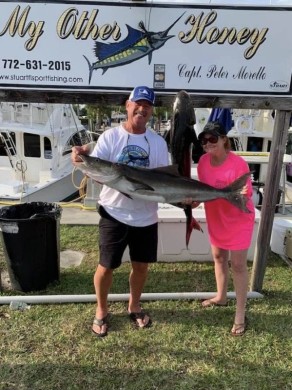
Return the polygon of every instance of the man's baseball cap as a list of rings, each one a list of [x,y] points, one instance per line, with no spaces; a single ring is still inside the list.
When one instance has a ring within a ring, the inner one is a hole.
[[[152,104],[153,106],[155,102],[155,95],[153,90],[146,86],[136,86],[132,91],[129,97],[129,100],[135,102],[141,100],[145,100]]]

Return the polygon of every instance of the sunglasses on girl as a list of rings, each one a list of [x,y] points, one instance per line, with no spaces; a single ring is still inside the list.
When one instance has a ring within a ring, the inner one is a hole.
[[[209,142],[213,144],[217,143],[219,138],[219,137],[220,136],[212,135],[208,137],[203,137],[200,142],[202,144],[200,145],[205,145]]]

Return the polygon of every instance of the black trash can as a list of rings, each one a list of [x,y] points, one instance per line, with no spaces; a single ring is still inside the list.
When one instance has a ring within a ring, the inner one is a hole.
[[[59,205],[52,203],[36,202],[32,202],[2,207],[0,210],[0,224],[3,246],[12,288],[24,292],[41,290],[46,288],[49,283],[59,280],[60,274],[60,221],[62,209]]]

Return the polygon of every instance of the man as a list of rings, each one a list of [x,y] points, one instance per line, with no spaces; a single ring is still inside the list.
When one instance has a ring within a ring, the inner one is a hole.
[[[98,210],[101,216],[99,224],[99,244],[100,258],[94,277],[94,283],[97,300],[96,314],[93,322],[92,331],[97,337],[105,337],[108,332],[108,304],[107,300],[109,291],[112,284],[113,270],[121,265],[122,257],[125,249],[128,245],[132,268],[129,276],[130,296],[128,307],[128,315],[138,328],[145,328],[151,325],[151,317],[141,310],[140,299],[148,274],[148,264],[157,261],[158,226],[158,203],[131,199],[125,196],[119,192],[104,185],[101,191]],[[163,138],[151,130],[145,127],[153,113],[153,108],[155,101],[155,95],[153,90],[145,86],[137,86],[131,93],[126,103],[127,120],[118,126],[107,130],[100,136],[94,149],[90,155],[95,156],[108,161],[149,168],[154,168],[169,165],[167,144]],[[78,147],[73,147],[72,152],[72,159],[73,163],[80,161],[79,154],[88,154],[90,150],[88,145]]]

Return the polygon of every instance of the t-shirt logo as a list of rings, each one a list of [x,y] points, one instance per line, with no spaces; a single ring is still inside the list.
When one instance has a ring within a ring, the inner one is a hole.
[[[127,145],[123,150],[118,160],[119,163],[122,163],[131,166],[149,167],[149,155],[146,150],[139,146],[135,145]]]

